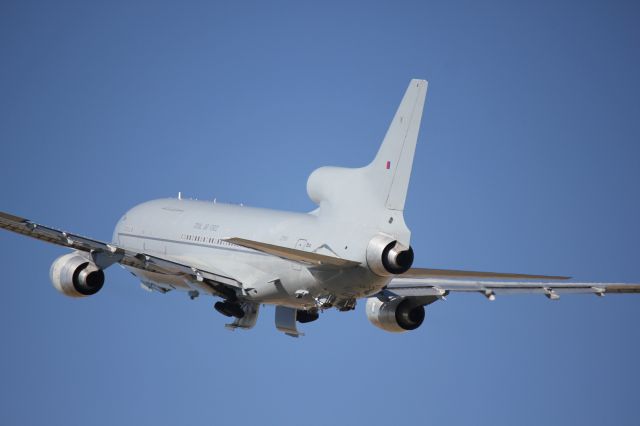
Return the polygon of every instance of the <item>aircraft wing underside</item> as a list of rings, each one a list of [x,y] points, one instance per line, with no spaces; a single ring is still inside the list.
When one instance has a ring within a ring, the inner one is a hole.
[[[514,281],[463,280],[428,278],[416,279],[406,278],[396,278],[391,281],[384,292],[403,297],[436,297],[440,298],[452,292],[481,293],[492,301],[497,294],[542,294],[553,300],[558,299],[561,294],[593,294],[599,296],[615,293],[640,293],[640,284],[596,283],[568,283],[548,282]]]
[[[220,271],[204,270],[172,260],[121,248],[116,245],[107,243],[62,231],[35,223],[27,219],[6,213],[0,211],[0,228],[1,228],[40,240],[88,253],[96,264],[103,269],[115,263],[139,269],[162,274],[181,276],[188,280],[206,283],[211,290],[211,294],[224,295],[236,288],[241,288],[241,283],[234,278],[226,275]]]

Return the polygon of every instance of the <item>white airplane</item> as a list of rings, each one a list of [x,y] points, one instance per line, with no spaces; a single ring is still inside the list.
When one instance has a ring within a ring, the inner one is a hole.
[[[366,316],[376,326],[391,333],[417,329],[424,321],[426,306],[454,292],[476,292],[492,300],[501,293],[539,293],[555,301],[564,293],[589,293],[599,296],[611,293],[640,293],[640,285],[604,283],[559,283],[569,277],[418,268],[412,268],[414,255],[410,243],[410,231],[404,221],[403,212],[427,88],[426,80],[411,80],[374,161],[362,168],[321,167],[308,177],[307,193],[319,208],[309,213],[295,213],[179,198],[153,200],[134,207],[118,220],[110,244],[41,225],[18,216],[0,212],[0,228],[73,249],[53,262],[49,274],[54,287],[66,296],[81,297],[95,294],[104,286],[105,269],[117,262],[141,280],[144,289],[164,293],[174,290],[186,291],[191,298],[204,294],[221,298],[214,309],[235,320],[226,327],[248,329],[255,325],[261,304],[275,305],[276,328],[290,336],[300,336],[297,324],[315,321],[323,310],[335,308],[341,311],[354,310],[357,299],[366,298]]]

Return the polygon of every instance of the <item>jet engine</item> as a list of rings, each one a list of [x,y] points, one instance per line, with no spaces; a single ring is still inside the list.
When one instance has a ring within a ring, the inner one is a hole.
[[[414,257],[412,248],[403,245],[389,236],[383,235],[377,235],[369,242],[366,253],[367,263],[372,272],[380,276],[388,276],[401,274],[409,270],[412,265]]]
[[[367,317],[370,322],[377,327],[386,331],[399,333],[416,329],[423,323],[425,316],[425,310],[423,305],[417,304],[409,299],[399,297],[386,301],[382,301],[375,297],[367,298],[366,311]]]
[[[105,279],[104,272],[95,265],[95,264],[76,252],[73,252],[60,257],[53,262],[50,271],[50,278],[55,288],[66,296],[73,297],[83,297],[95,294],[102,288]]]

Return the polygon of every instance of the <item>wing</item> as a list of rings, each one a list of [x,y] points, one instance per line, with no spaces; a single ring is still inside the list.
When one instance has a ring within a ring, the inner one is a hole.
[[[640,284],[608,283],[565,283],[549,282],[462,280],[428,278],[418,279],[396,278],[391,281],[385,291],[397,296],[406,297],[436,297],[440,298],[454,292],[479,293],[494,301],[497,294],[542,294],[553,300],[558,299],[561,294],[594,294],[598,296],[614,293],[640,293]]]
[[[239,238],[228,238],[224,240],[231,243],[292,261],[319,266],[339,267],[344,268],[358,266],[360,263],[336,257],[295,249],[255,241]]]
[[[228,276],[221,271],[213,270],[209,267],[205,270],[189,265],[160,257],[133,251],[100,241],[69,233],[35,223],[27,219],[6,213],[0,211],[0,228],[1,228],[40,240],[89,253],[97,266],[103,269],[116,263],[152,272],[169,275],[183,276],[187,279],[208,284],[213,294],[228,296],[233,292],[233,288],[242,288],[241,283],[232,277]]]
[[[417,268],[413,268],[402,274],[402,278],[476,278],[499,279],[533,279],[556,280],[566,280],[571,277],[561,276],[538,275],[507,273],[469,271],[459,270],[439,269]]]

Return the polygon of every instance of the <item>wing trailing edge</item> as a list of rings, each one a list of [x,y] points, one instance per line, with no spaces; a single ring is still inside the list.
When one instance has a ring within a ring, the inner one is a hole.
[[[567,276],[541,275],[512,273],[490,272],[459,270],[440,269],[420,268],[412,268],[400,276],[400,278],[472,278],[495,279],[531,279],[554,280],[567,280],[571,278]]]
[[[565,283],[551,282],[466,280],[430,278],[415,279],[407,278],[397,278],[392,280],[384,291],[400,297],[425,297],[429,296],[442,297],[452,293],[479,293],[494,301],[496,295],[503,294],[542,294],[553,300],[558,299],[561,294],[593,294],[597,296],[603,296],[607,294],[621,294],[640,293],[640,284],[584,282],[569,282]]]

